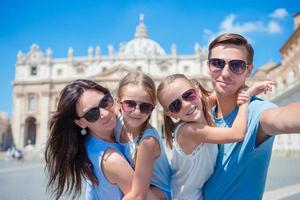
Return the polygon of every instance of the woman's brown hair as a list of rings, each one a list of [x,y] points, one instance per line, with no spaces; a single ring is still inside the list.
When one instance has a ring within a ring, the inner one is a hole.
[[[54,195],[55,199],[59,199],[64,193],[73,194],[73,198],[74,198],[81,193],[81,189],[82,177],[88,178],[94,185],[99,183],[96,177],[93,173],[92,165],[87,156],[84,145],[86,135],[80,135],[81,128],[74,123],[74,119],[77,117],[76,108],[76,103],[85,90],[96,90],[105,94],[109,93],[109,90],[92,81],[83,79],[78,79],[66,85],[60,94],[57,109],[49,121],[50,131],[50,136],[46,143],[45,156],[46,165],[45,169],[48,173],[48,179],[47,190],[51,190],[52,194]]]

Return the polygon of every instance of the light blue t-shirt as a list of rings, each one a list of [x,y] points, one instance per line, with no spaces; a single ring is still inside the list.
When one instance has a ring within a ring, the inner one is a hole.
[[[248,118],[248,129],[244,141],[235,143],[231,143],[219,145],[219,151],[216,165],[212,176],[206,183],[203,189],[204,197],[205,200],[257,200],[262,199],[270,159],[272,151],[272,147],[274,139],[274,136],[268,138],[260,145],[256,146],[256,138],[260,122],[260,115],[265,109],[277,107],[273,104],[262,100],[255,97],[253,97],[249,105]],[[227,117],[217,119],[215,116],[217,110],[213,109],[213,115],[217,127],[231,127],[239,109],[235,108]]]
[[[170,189],[171,171],[170,163],[169,162],[161,139],[156,129],[154,128],[150,128],[145,130],[141,139],[140,138],[140,142],[146,138],[149,137],[153,137],[159,142],[160,148],[160,155],[155,159],[153,167],[152,179],[150,184],[160,189],[164,192],[167,199],[171,199]],[[120,142],[120,138],[122,130],[123,125],[124,125],[122,117],[118,117],[116,129],[115,127],[115,133],[116,141],[122,145],[125,157],[126,157],[133,168],[134,168],[134,160],[133,162],[135,148],[136,142],[137,144],[138,137],[137,137],[133,140],[126,143],[122,143]]]
[[[86,180],[86,200],[108,200],[106,199],[114,200],[118,200],[122,199],[123,195],[118,185],[110,183],[106,178],[103,173],[101,166],[101,164],[102,158],[106,150],[110,148],[114,149],[119,152],[122,153],[121,149],[122,147],[117,143],[110,143],[103,140],[90,135],[88,135],[85,144],[86,151],[89,159],[92,163],[93,167],[93,172],[97,178],[99,183],[98,185],[94,185],[88,180]]]

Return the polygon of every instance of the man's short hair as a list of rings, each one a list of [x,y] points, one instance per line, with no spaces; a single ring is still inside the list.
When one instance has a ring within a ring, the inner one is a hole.
[[[254,51],[252,45],[249,43],[248,42],[246,38],[245,38],[241,35],[233,33],[226,33],[220,35],[216,38],[209,44],[209,48],[208,59],[210,58],[211,54],[211,50],[216,46],[222,44],[231,44],[245,47],[248,53],[247,58],[247,64],[252,64],[253,62]]]

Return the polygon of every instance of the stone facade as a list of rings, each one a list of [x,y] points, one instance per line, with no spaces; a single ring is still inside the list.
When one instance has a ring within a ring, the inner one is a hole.
[[[13,146],[13,141],[11,128],[10,124],[11,124],[7,114],[8,113],[0,112],[0,151],[4,151]]]
[[[280,50],[281,57],[283,63],[277,64],[271,62],[261,67],[257,72],[254,77],[256,79],[261,79],[265,78],[273,80],[276,80],[277,86],[274,91],[267,96],[262,97],[271,101],[280,106],[293,102],[300,100],[300,13],[297,13],[294,17],[294,31],[292,34],[284,44]],[[287,135],[282,135],[276,136],[273,150],[293,150],[300,151],[300,134],[291,134]],[[300,118],[300,112],[299,115]]]
[[[40,146],[44,145],[49,134],[48,125],[48,121],[57,104],[59,94],[63,87],[70,81],[79,78],[91,79],[109,88],[115,94],[116,88],[120,79],[129,72],[139,70],[151,76],[157,84],[167,75],[175,73],[183,73],[193,78],[200,80],[206,87],[210,87],[209,79],[206,67],[207,52],[200,47],[198,43],[194,45],[194,54],[188,55],[178,55],[176,45],[172,45],[169,54],[156,42],[149,38],[143,15],[141,15],[136,29],[134,38],[127,43],[121,43],[118,51],[115,51],[112,45],[108,45],[108,55],[102,55],[100,46],[94,47],[89,47],[87,51],[88,55],[80,57],[75,56],[72,48],[68,48],[68,57],[64,58],[53,58],[51,49],[46,50],[46,53],[42,52],[36,44],[32,45],[30,51],[26,53],[19,52],[17,56],[16,72],[13,84],[13,116],[12,125],[15,143],[19,147],[23,147],[30,143]],[[162,130],[162,108],[157,106],[152,115],[151,123],[160,130]]]
[[[93,80],[107,87],[115,94],[116,88],[119,81],[123,76],[129,72],[139,70],[151,76],[157,84],[167,75],[175,73],[183,73],[190,77],[198,80],[207,88],[211,88],[206,66],[207,58],[207,52],[206,48],[201,48],[199,44],[195,44],[194,49],[194,53],[189,55],[178,55],[176,45],[172,45],[169,54],[156,42],[149,38],[147,27],[144,23],[144,18],[141,14],[133,39],[126,43],[121,43],[117,52],[112,45],[108,45],[108,55],[102,55],[100,46],[94,47],[89,47],[87,51],[87,56],[75,56],[72,48],[68,48],[68,56],[65,58],[52,58],[52,50],[47,49],[45,53],[35,44],[32,45],[29,52],[25,53],[20,51],[17,56],[16,70],[15,79],[13,83],[13,107],[12,130],[16,147],[23,147],[31,143],[39,147],[43,147],[49,135],[48,122],[52,112],[55,110],[59,94],[62,89],[68,82],[78,78],[84,78]],[[249,85],[256,80],[275,79],[278,86],[269,96],[261,96],[279,105],[283,105],[300,99],[300,82],[299,78],[300,64],[300,16],[298,13],[295,17],[295,29],[292,35],[280,50],[282,57],[282,63],[278,64],[270,62],[260,68],[256,73],[249,83]],[[300,134],[288,135],[277,136],[273,149],[296,150],[300,150]],[[161,133],[163,129],[162,108],[158,105],[153,112],[151,122]]]

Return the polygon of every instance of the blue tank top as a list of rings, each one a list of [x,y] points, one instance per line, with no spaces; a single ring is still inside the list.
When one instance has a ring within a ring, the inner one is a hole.
[[[219,145],[219,151],[214,172],[203,188],[204,198],[206,200],[237,200],[241,199],[246,200],[255,200],[262,199],[265,185],[265,182],[271,155],[274,136],[271,136],[262,143],[257,146],[256,143],[256,138],[259,127],[261,113],[268,108],[273,108],[276,106],[269,102],[263,101],[255,97],[253,97],[248,109],[248,129],[244,139],[244,141]],[[213,111],[215,122],[217,127],[231,127],[239,109],[235,108],[231,113],[223,118],[215,118],[215,108]]]
[[[153,169],[152,177],[151,181],[151,185],[155,186],[160,189],[164,192],[167,199],[171,199],[170,188],[171,173],[171,169],[169,161],[168,161],[164,146],[162,141],[156,129],[155,128],[151,128],[145,130],[141,139],[140,142],[146,138],[149,137],[153,137],[159,142],[160,148],[160,154],[156,159],[154,162]],[[116,141],[122,145],[124,152],[125,157],[126,157],[133,168],[134,168],[134,160],[133,162],[134,156],[135,146],[137,142],[138,138],[137,136],[134,140],[133,140],[127,143],[121,143],[120,140],[123,124],[123,119],[122,117],[118,117],[117,121],[117,125],[115,129],[115,135]]]
[[[101,166],[101,162],[104,154],[106,150],[110,148],[114,149],[119,152],[123,152],[121,150],[121,146],[117,143],[110,143],[91,135],[88,135],[85,144],[86,151],[89,159],[92,163],[93,167],[93,172],[97,178],[99,183],[98,185],[94,185],[88,180],[86,180],[86,199],[89,200],[108,200],[106,199],[114,200],[118,200],[122,199],[123,195],[122,192],[118,186],[118,185],[110,183],[106,178],[104,174],[103,173]]]

